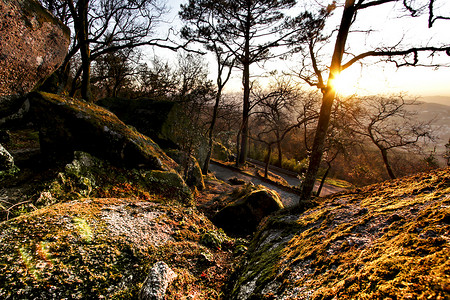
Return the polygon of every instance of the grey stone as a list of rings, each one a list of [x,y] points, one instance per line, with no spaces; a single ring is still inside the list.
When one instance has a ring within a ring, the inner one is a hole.
[[[158,261],[160,262],[155,263],[151,269],[148,276],[145,281],[140,291],[139,296],[139,300],[164,300],[167,288],[169,285],[177,276],[175,272],[171,270],[169,266],[163,261]]]
[[[8,170],[13,168],[14,166],[14,160],[10,153],[0,144],[0,171]]]

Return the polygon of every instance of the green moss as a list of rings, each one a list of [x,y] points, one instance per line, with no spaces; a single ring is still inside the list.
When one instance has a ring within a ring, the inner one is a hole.
[[[6,178],[11,177],[17,174],[20,170],[17,166],[13,166],[13,167],[7,170],[0,171],[0,181]]]

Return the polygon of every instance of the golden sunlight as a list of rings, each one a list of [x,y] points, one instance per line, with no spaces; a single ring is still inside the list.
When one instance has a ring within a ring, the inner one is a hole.
[[[347,72],[342,72],[334,78],[332,84],[337,93],[343,96],[349,96],[357,93],[358,79],[354,74]]]

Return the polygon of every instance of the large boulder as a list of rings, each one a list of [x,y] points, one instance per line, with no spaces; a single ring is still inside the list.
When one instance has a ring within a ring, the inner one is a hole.
[[[230,196],[237,198],[218,212],[213,218],[214,224],[229,233],[239,235],[246,235],[255,231],[262,219],[284,207],[277,193],[262,186],[254,186],[249,184],[239,189],[233,194]]]
[[[156,143],[146,136],[127,126],[112,113],[102,107],[84,101],[62,96],[41,92],[34,92],[29,95],[34,115],[39,126],[41,151],[48,160],[57,160],[61,158],[70,158],[75,150],[85,151],[92,154],[101,159],[105,159],[117,165],[129,167],[143,167],[148,169],[169,171],[178,165],[164,153]]]
[[[175,102],[163,100],[155,100],[147,98],[134,99],[116,98],[104,98],[95,103],[106,108],[118,116],[123,122],[136,128],[140,132],[148,136],[159,143],[163,148],[176,148],[175,144],[162,135],[162,129],[175,105]]]
[[[223,161],[227,162],[229,161],[233,161],[234,159],[234,154],[227,148],[221,143],[216,141],[213,143],[213,147],[212,154],[213,158]]]
[[[250,245],[246,256],[234,277],[235,279],[227,299],[445,299],[450,299],[449,275],[450,271],[450,168],[447,168],[332,195],[321,200],[321,204],[300,214],[289,210],[265,220]]]
[[[29,92],[59,67],[66,55],[70,39],[70,30],[46,10],[35,0],[0,0],[0,119],[14,114],[23,106],[24,100],[22,96]]]

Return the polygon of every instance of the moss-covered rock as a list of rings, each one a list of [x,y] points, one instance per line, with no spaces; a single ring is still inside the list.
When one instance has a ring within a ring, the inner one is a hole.
[[[212,157],[219,160],[227,162],[229,161],[233,161],[234,157],[234,154],[227,148],[222,144],[219,142],[214,142],[213,145]]]
[[[175,170],[184,175],[183,176],[185,181],[188,186],[195,187],[199,190],[203,190],[205,187],[205,183],[204,183],[202,171],[198,162],[196,158],[192,156],[192,155],[188,157],[186,153],[179,150],[172,149],[166,151],[167,155],[173,159],[174,161],[178,163],[178,168]]]
[[[447,168],[347,192],[343,192],[323,199],[322,204],[299,215],[288,212],[269,218],[253,239],[246,258],[235,275],[230,299],[450,299],[450,169]]]
[[[174,198],[184,204],[191,205],[193,204],[193,196],[189,188],[179,174],[173,171],[167,171],[150,170],[141,173],[149,189],[157,193],[163,194],[170,198]]]
[[[137,299],[139,291],[147,276],[151,267],[158,261],[164,261],[177,275],[176,279],[168,285],[165,299],[219,299],[221,289],[230,271],[233,258],[227,249],[223,250],[207,247],[200,243],[202,234],[216,230],[209,220],[192,208],[165,205],[134,199],[123,199],[106,198],[102,199],[86,199],[57,204],[16,218],[0,224],[0,299]],[[206,265],[203,257],[207,254],[210,260]]]
[[[255,231],[262,219],[274,212],[284,208],[282,203],[277,193],[262,186],[253,186],[252,184],[248,184],[241,188],[235,193],[230,196],[236,199],[218,212],[213,218],[213,222],[219,227],[229,233],[240,235],[246,235]]]
[[[62,157],[70,157],[76,149],[90,153],[102,159],[106,159],[117,165],[129,167],[143,167],[151,169],[169,171],[178,165],[164,153],[156,143],[146,136],[127,126],[112,113],[101,107],[84,101],[57,95],[42,92],[29,94],[34,114],[39,124],[41,152],[50,160],[56,160]]]

